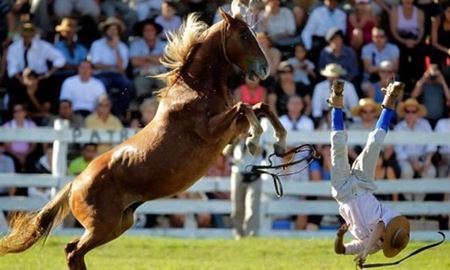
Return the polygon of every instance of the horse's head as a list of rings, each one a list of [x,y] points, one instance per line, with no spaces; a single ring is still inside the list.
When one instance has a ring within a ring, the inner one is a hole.
[[[265,80],[269,75],[269,65],[265,55],[261,49],[254,33],[245,22],[241,19],[239,15],[232,16],[220,9],[220,13],[223,19],[222,34],[222,46],[224,55],[226,60],[238,66],[244,73],[248,74],[251,79],[255,76]]]

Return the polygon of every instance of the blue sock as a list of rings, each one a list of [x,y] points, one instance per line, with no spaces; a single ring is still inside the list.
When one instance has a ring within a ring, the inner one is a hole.
[[[376,128],[380,128],[385,130],[387,132],[389,129],[390,122],[395,113],[393,110],[385,108],[384,107],[379,118],[376,124]]]
[[[332,124],[331,122],[331,127],[333,131],[337,131],[344,130],[344,119],[343,112],[341,108],[334,108],[333,106],[332,110],[331,115]]]

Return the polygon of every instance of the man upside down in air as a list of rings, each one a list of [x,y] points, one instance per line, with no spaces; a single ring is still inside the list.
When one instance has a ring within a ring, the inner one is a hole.
[[[365,261],[368,255],[375,253],[381,249],[386,257],[393,257],[406,247],[409,241],[409,220],[379,202],[372,193],[376,188],[374,181],[375,167],[383,142],[388,130],[390,121],[393,116],[397,97],[404,87],[404,83],[394,82],[384,89],[385,96],[382,104],[383,110],[377,122],[375,129],[369,134],[367,142],[363,150],[350,167],[347,150],[347,134],[344,129],[343,104],[343,91],[344,81],[334,81],[328,102],[332,108],[331,154],[332,158],[331,183],[333,196],[339,205],[339,212],[346,222],[338,230],[334,248],[337,254],[354,254],[356,263],[361,266]],[[347,230],[354,236],[355,240],[345,244],[343,242],[343,237]]]

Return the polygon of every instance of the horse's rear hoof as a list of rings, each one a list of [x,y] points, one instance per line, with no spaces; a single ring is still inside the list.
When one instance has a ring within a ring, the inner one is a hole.
[[[255,156],[258,150],[258,145],[251,141],[252,140],[247,140],[246,143],[247,148],[251,155]]]
[[[286,147],[282,145],[278,144],[274,144],[274,147],[275,155],[280,157],[281,155],[282,157],[285,152],[286,154]]]

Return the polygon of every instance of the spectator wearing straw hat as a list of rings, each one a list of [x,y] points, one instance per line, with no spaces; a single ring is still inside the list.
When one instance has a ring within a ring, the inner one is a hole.
[[[395,150],[398,162],[401,168],[401,178],[405,179],[420,178],[432,178],[436,177],[436,170],[432,162],[432,157],[436,150],[436,146],[431,144],[417,145],[401,144],[403,145],[396,145]],[[411,133],[411,137],[416,132],[432,132],[432,128],[429,122],[424,118],[427,113],[427,109],[414,98],[410,98],[405,101],[400,103],[397,108],[397,113],[399,118],[404,118],[404,120],[398,123],[395,127],[394,131],[406,131]],[[408,200],[422,201],[426,195],[422,194],[404,194],[405,198]]]
[[[18,103],[26,103],[31,106],[30,109],[33,110],[33,105],[28,96],[26,89],[26,81],[23,75],[24,70],[30,69],[35,76],[38,84],[36,96],[41,102],[45,101],[49,102],[53,105],[57,104],[59,93],[59,89],[51,87],[53,80],[53,74],[60,68],[64,66],[65,62],[64,56],[51,44],[43,40],[36,36],[37,30],[33,24],[26,22],[21,25],[20,30],[20,38],[11,44],[7,53],[7,72],[9,79],[8,96],[9,94],[9,108],[12,108],[12,105]],[[49,61],[53,67],[49,69],[48,65]],[[56,105],[52,108],[56,111]]]
[[[132,42],[130,46],[130,59],[133,67],[134,79],[134,84],[136,88],[136,96],[139,98],[152,97],[152,92],[164,86],[163,81],[149,76],[160,74],[166,71],[166,69],[160,62],[160,58],[163,56],[166,44],[165,42],[161,40],[159,36],[163,30],[162,26],[151,19],[147,19],[136,25],[136,33],[139,37]]]
[[[125,72],[128,65],[129,57],[129,50],[126,44],[120,40],[121,35],[125,29],[125,26],[119,18],[111,17],[100,25],[100,29],[103,33],[103,38],[97,40],[92,44],[90,52],[90,59],[96,69],[95,76],[103,82],[113,103],[113,113],[119,116],[124,116],[134,92],[134,87],[131,81],[126,77]]]
[[[131,8],[126,1],[120,0],[99,0],[102,13],[108,18],[111,17],[116,17],[120,16],[127,27],[125,28],[123,33],[127,38],[131,33],[132,28],[137,21],[137,15],[136,11]]]
[[[339,64],[331,63],[321,70],[320,74],[326,78],[324,81],[317,83],[313,91],[312,104],[312,114],[313,118],[317,121],[322,117],[323,111],[328,110],[328,105],[326,101],[330,93],[330,89],[331,85],[335,80],[340,78],[346,75],[346,70],[342,68]],[[344,88],[346,92],[345,99],[345,108],[349,113],[351,109],[357,105],[359,99],[357,93],[353,84],[349,82],[345,82]]]
[[[344,45],[344,33],[340,28],[334,27],[329,30],[326,35],[326,41],[328,42],[328,46],[327,46],[321,51],[318,64],[318,68],[321,69],[325,68],[326,65],[332,63],[336,63],[346,70],[344,77],[347,81],[353,81],[359,74],[358,63],[355,51],[351,47]]]
[[[82,44],[77,41],[77,33],[80,28],[76,19],[67,17],[62,19],[60,24],[55,27],[55,31],[58,33],[56,42],[55,43],[55,47],[63,54],[66,61],[64,67],[57,73],[65,77],[71,76],[76,74],[79,64],[86,59],[87,55],[87,50]]]

